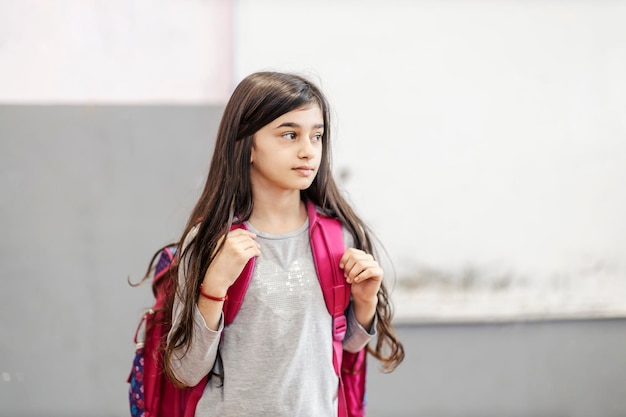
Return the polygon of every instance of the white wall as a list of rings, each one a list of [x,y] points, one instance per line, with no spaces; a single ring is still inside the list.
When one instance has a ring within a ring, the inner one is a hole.
[[[626,289],[626,104],[626,2],[620,1],[383,1],[300,1],[296,10],[292,2],[240,0],[235,8],[235,79],[260,69],[287,69],[312,74],[326,90],[337,113],[335,167],[351,174],[345,186],[362,214],[374,226],[392,256],[400,278],[422,278],[422,294],[428,293],[428,274],[458,282],[469,276],[495,281],[514,290],[518,297],[500,311],[478,301],[474,307],[464,307],[460,315],[536,314],[573,314],[606,315],[626,313],[623,294]],[[423,317],[445,299],[423,297],[427,310],[404,313]],[[563,297],[541,298],[548,291]]]
[[[222,103],[228,96],[231,85],[231,42],[232,6],[230,1],[220,0],[187,1],[163,0],[154,1],[140,0],[75,1],[61,0],[0,0],[0,103],[169,103]]]

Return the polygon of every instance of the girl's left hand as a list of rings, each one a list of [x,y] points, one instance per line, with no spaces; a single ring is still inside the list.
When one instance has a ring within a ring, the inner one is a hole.
[[[377,294],[380,288],[384,272],[372,255],[358,249],[352,248],[348,248],[340,260],[340,266],[344,271],[344,276],[347,282],[351,284],[351,292],[353,300],[357,302],[372,303],[377,303]]]

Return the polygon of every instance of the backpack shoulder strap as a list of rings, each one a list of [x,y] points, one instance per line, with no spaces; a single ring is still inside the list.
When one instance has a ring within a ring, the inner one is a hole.
[[[320,215],[312,202],[307,201],[307,207],[309,222],[310,239],[315,266],[319,278],[328,312],[335,318],[344,317],[343,328],[344,334],[334,334],[342,339],[345,334],[345,321],[344,313],[350,299],[350,292],[339,263],[345,251],[345,246],[343,238],[343,230],[341,222],[337,219]]]
[[[337,219],[319,215],[313,202],[307,201],[307,208],[309,220],[310,239],[315,266],[323,293],[327,309],[333,319],[333,364],[335,372],[339,378],[338,401],[338,417],[347,416],[347,403],[342,378],[343,340],[345,336],[347,325],[346,318],[344,313],[350,301],[350,288],[344,278],[343,272],[339,266],[340,261],[345,251],[345,244],[343,238],[343,230],[341,222]]]

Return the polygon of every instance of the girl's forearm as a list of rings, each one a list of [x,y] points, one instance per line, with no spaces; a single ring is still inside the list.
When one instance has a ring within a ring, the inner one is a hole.
[[[219,326],[224,302],[226,298],[227,289],[217,285],[205,285],[205,283],[211,279],[205,278],[205,282],[200,288],[200,293],[197,304],[199,310],[205,321],[207,327],[211,330],[216,331]]]
[[[205,321],[206,325],[210,330],[217,331],[219,326],[223,303],[222,301],[218,301],[210,300],[200,296],[198,300],[198,308],[203,317]]]

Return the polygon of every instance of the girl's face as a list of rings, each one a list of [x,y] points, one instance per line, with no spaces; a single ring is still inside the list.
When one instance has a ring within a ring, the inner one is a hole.
[[[312,105],[291,111],[279,117],[256,132],[253,138],[253,144],[251,154],[251,180],[254,192],[277,192],[307,189],[312,183],[317,173],[320,164],[322,153],[322,136],[324,131],[323,116],[319,106]]]

